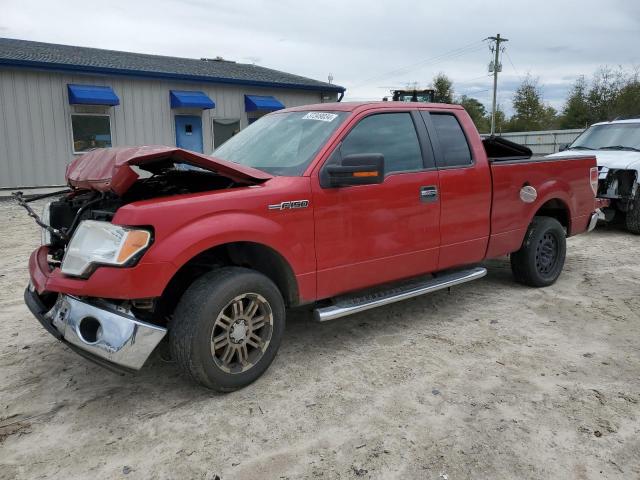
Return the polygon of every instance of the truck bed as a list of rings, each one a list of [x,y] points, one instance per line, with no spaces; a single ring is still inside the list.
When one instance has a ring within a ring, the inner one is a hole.
[[[491,235],[487,253],[489,258],[507,254],[518,249],[526,232],[530,219],[538,210],[542,209],[542,213],[571,212],[565,220],[568,236],[584,232],[587,228],[591,214],[594,209],[594,198],[589,175],[585,175],[595,164],[595,157],[578,156],[562,159],[549,159],[544,157],[530,158],[489,158],[492,183]],[[524,186],[532,186],[538,194],[534,201],[524,201],[519,194]]]

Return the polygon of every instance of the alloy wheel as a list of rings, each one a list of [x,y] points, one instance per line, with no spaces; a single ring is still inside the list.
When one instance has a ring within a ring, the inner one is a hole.
[[[248,370],[260,360],[269,345],[273,330],[273,312],[267,300],[259,294],[253,293],[245,293],[235,297],[222,309],[215,321],[211,337],[211,352],[214,362],[219,368],[228,373],[240,373]]]

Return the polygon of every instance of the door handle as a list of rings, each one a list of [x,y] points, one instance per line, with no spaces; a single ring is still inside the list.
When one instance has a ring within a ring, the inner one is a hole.
[[[438,200],[438,191],[437,186],[433,185],[428,186],[420,186],[420,201],[425,203],[434,202]]]

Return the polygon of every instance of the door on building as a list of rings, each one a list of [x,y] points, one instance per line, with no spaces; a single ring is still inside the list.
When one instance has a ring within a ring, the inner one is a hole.
[[[203,153],[202,121],[200,116],[184,115],[176,115],[175,118],[176,140],[176,145],[177,147],[193,151]]]

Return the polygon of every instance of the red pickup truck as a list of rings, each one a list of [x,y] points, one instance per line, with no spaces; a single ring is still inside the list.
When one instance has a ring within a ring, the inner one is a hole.
[[[286,308],[312,304],[316,320],[325,321],[483,277],[487,270],[478,264],[488,258],[510,255],[514,279],[537,288],[552,284],[559,276],[565,260],[565,238],[594,228],[597,218],[595,199],[598,176],[595,158],[530,159],[530,151],[493,137],[483,142],[468,115],[460,106],[418,103],[377,102],[320,104],[287,109],[267,115],[226,142],[209,156],[174,148],[146,146],[95,150],[75,159],[66,170],[70,191],[47,205],[41,219],[31,211],[43,229],[43,244],[29,258],[30,280],[24,300],[43,326],[75,351],[107,366],[136,371],[166,335],[173,358],[189,376],[208,387],[230,392],[259,378],[273,360],[284,333]]]

